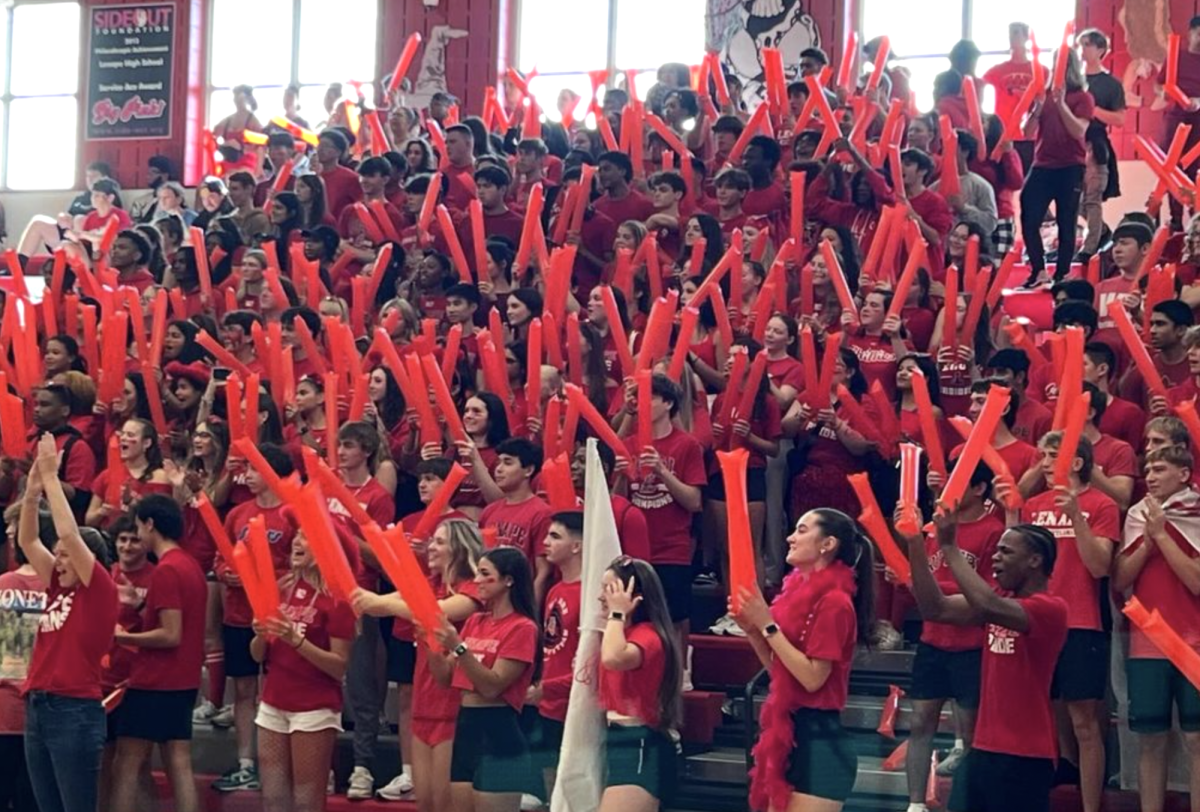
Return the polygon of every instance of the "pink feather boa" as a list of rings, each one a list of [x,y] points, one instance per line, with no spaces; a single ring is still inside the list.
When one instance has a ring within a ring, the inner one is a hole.
[[[770,667],[770,691],[760,714],[761,733],[753,752],[755,766],[750,773],[751,780],[750,805],[753,810],[786,809],[793,789],[786,778],[790,755],[795,746],[792,712],[804,706],[809,694],[791,674],[777,657]],[[803,651],[815,608],[820,599],[833,590],[843,591],[853,596],[856,591],[855,572],[843,563],[836,562],[809,575],[795,571],[786,578],[781,593],[772,604],[771,614],[788,640]]]

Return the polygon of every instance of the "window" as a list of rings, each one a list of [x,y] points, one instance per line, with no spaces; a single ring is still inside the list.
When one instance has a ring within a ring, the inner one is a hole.
[[[678,62],[689,65],[699,64],[704,53],[705,39],[706,0],[575,0],[565,5],[562,0],[520,0],[518,35],[518,67],[526,73],[536,68],[538,73],[530,84],[531,92],[537,97],[539,105],[557,120],[556,98],[562,89],[571,89],[585,100],[590,96],[591,86],[588,71],[608,68],[611,80],[618,72],[634,71],[636,92],[642,99],[654,83],[657,68],[665,62]],[[563,16],[563,8],[569,8],[569,25]],[[580,31],[590,32],[588,36],[577,36]]]
[[[234,111],[231,88],[246,83],[254,88],[258,120],[264,124],[272,117],[283,113],[283,90],[290,84],[300,85],[300,115],[314,128],[327,117],[322,100],[330,83],[370,82],[377,77],[376,64],[379,0],[213,0],[210,38],[208,119],[211,127]]]
[[[975,75],[981,76],[992,66],[1008,59],[1008,23],[1016,21],[1029,23],[1042,50],[1042,61],[1049,66],[1052,62],[1054,49],[1059,45],[1065,23],[1075,17],[1076,0],[1009,0],[999,3],[982,0],[924,0],[917,15],[913,6],[889,0],[864,0],[862,8],[862,29],[864,40],[887,34],[897,65],[909,70],[918,108],[926,111],[933,107],[932,88],[934,76],[949,68],[945,57],[959,39],[971,39],[982,52]],[[990,88],[982,101],[985,110],[993,109]]]
[[[80,8],[78,2],[16,3],[0,11],[0,69],[3,94],[0,98],[0,130],[3,134],[3,162],[0,166],[0,186],[13,190],[68,189],[74,185],[76,164],[79,77]],[[31,160],[31,156],[53,156],[53,160]]]

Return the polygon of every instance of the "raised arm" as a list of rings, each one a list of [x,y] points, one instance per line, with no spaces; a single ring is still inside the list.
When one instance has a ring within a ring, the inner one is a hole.
[[[926,540],[919,529],[915,534],[908,536],[900,535],[907,547],[912,571],[912,591],[922,618],[927,621],[962,626],[980,626],[983,622],[983,616],[961,595],[946,595],[932,574],[926,549]],[[957,522],[955,517],[947,517],[939,521],[946,526],[944,530],[939,524],[939,533],[948,533],[952,542],[956,534]],[[896,509],[896,525],[898,525],[902,508],[898,505]]]
[[[95,564],[95,556],[83,541],[67,495],[58,476],[59,454],[54,437],[45,433],[38,442],[38,456],[35,462],[50,509],[58,539],[57,543],[74,570],[81,583],[86,587],[90,584]]]
[[[21,506],[17,537],[18,543],[26,558],[34,569],[42,583],[48,586],[51,582],[54,566],[54,554],[41,542],[39,530],[40,523],[38,514],[42,490],[40,477],[35,466],[27,477],[25,491]]]

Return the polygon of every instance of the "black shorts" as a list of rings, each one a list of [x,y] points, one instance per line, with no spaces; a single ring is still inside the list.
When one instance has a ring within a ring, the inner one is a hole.
[[[802,708],[792,713],[795,744],[790,756],[786,778],[796,792],[843,803],[851,794],[856,779],[858,759],[841,724],[839,711]]]
[[[250,644],[254,637],[254,632],[252,628],[222,625],[222,641],[226,676],[230,678],[238,678],[258,676],[261,670],[261,665],[253,659],[250,653]]]
[[[764,502],[766,498],[766,468],[753,467],[747,470],[747,502]],[[725,488],[722,471],[718,470],[715,474],[711,475],[703,490],[704,498],[722,502],[726,501]]]
[[[610,724],[607,730],[606,752],[607,768],[604,787],[638,786],[660,801],[668,801],[674,794],[677,772],[677,752],[674,742],[661,732],[644,726],[626,726]]]
[[[1177,709],[1180,729],[1188,734],[1200,731],[1200,693],[1168,659],[1137,658],[1126,660],[1129,703],[1129,726],[1134,733],[1151,734],[1168,732],[1172,726],[1172,708]]]
[[[116,727],[116,733],[119,738],[132,738],[158,743],[181,740],[192,740],[192,715],[198,693],[196,689],[168,691],[132,689],[127,690],[119,709]]]
[[[1051,698],[1068,702],[1090,700],[1103,700],[1107,697],[1110,656],[1110,636],[1105,632],[1093,630],[1071,629],[1058,659],[1052,685]]]
[[[413,681],[416,651],[415,644],[411,641],[401,640],[393,636],[394,617],[379,618],[379,630],[385,646],[386,656],[386,681],[397,683],[401,685],[411,685]]]
[[[1049,812],[1049,797],[1056,769],[1052,760],[997,753],[971,749],[956,770],[948,807],[953,812]]]
[[[534,771],[557,768],[564,730],[564,722],[549,718],[540,714],[536,706],[526,705],[522,711],[521,722],[530,750]]]
[[[922,642],[918,646],[912,669],[912,682],[907,694],[909,698],[917,700],[939,700],[952,699],[961,707],[968,709],[978,709],[980,696],[982,650],[947,651]]]
[[[520,723],[520,715],[511,706],[497,707],[464,707],[460,709],[456,723],[450,773],[451,783],[470,783],[476,791],[485,792],[538,794],[544,791],[544,784],[539,775],[535,782],[528,742]]]
[[[693,571],[691,565],[663,564],[654,564],[653,567],[662,584],[672,622],[681,623],[690,619],[692,607],[692,591]]]

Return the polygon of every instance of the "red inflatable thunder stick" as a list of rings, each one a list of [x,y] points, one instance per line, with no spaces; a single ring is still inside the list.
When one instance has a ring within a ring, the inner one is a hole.
[[[737,450],[716,452],[726,488],[728,512],[728,549],[730,572],[730,596],[734,614],[738,613],[742,607],[741,593],[743,589],[753,592],[757,587],[757,576],[755,564],[755,556],[748,512],[748,500],[746,483],[749,454],[747,449],[742,448]]]
[[[902,584],[912,585],[912,571],[907,558],[897,545],[879,507],[866,473],[847,475],[848,481],[854,490],[862,508],[858,519],[878,548],[887,567],[891,569]]]

